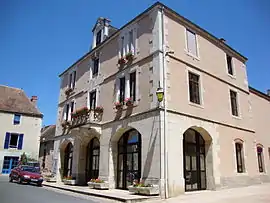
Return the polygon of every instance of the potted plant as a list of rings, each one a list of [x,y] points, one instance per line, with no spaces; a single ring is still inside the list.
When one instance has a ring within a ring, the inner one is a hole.
[[[148,184],[144,184],[144,182],[143,181],[137,182],[139,181],[134,181],[133,185],[129,186],[128,188],[129,192],[131,192],[136,194],[149,195],[149,196],[152,195],[159,195],[159,186],[157,185]]]
[[[132,52],[128,52],[130,53],[127,53],[126,57],[125,57],[128,62],[131,62],[134,58],[134,56]]]
[[[92,179],[88,182],[87,183],[89,188],[92,189],[94,188],[95,179]]]
[[[125,58],[123,57],[118,59],[118,64],[120,65],[124,65],[126,62]]]
[[[126,98],[125,101],[125,105],[128,106],[132,106],[133,105],[133,101],[132,98]]]
[[[88,113],[89,111],[88,107],[83,107],[81,108],[76,110],[76,114],[79,115],[84,115]]]
[[[96,189],[101,189],[105,190],[109,189],[109,184],[103,180],[99,179],[95,179],[94,181],[93,179],[93,187]]]
[[[75,185],[76,183],[76,179],[75,178],[71,176],[66,176],[68,177],[63,177],[63,183],[66,185]]]
[[[98,106],[93,110],[97,113],[102,113],[104,109],[103,108],[102,106]]]
[[[65,90],[65,94],[68,95],[73,91],[73,89],[69,87]]]
[[[123,105],[122,102],[116,102],[114,103],[115,109],[117,109],[118,110],[122,108]]]

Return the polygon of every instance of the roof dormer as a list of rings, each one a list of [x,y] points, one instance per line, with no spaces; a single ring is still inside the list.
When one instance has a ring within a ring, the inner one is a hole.
[[[110,30],[109,29],[113,26],[110,26],[110,22],[111,22],[109,19],[101,17],[99,17],[92,31],[93,33],[93,41],[92,48],[94,48],[101,43],[108,37],[109,37]]]

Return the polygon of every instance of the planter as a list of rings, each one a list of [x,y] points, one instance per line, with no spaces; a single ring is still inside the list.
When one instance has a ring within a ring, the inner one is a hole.
[[[155,186],[147,187],[139,187],[129,186],[128,188],[129,192],[131,192],[137,194],[145,195],[149,196],[154,195],[159,195],[159,186],[157,185],[153,185]]]
[[[75,185],[76,184],[76,180],[70,180],[64,179],[63,182],[65,185]]]
[[[120,66],[125,64],[126,62],[125,58],[120,58],[119,60],[118,58],[118,63]]]
[[[109,188],[109,184],[105,182],[103,183],[92,183],[94,184],[94,188],[97,189],[104,190],[108,190]]]
[[[89,182],[87,183],[89,188],[92,189],[94,188],[94,182]]]
[[[56,177],[47,177],[45,178],[46,182],[56,182]]]

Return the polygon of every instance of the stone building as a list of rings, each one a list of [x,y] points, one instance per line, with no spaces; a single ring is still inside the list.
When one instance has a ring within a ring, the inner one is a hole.
[[[0,130],[0,165],[1,173],[5,174],[9,174],[12,168],[17,165],[21,155],[25,152],[27,156],[34,159],[38,159],[39,141],[42,119],[43,116],[40,112],[36,106],[37,97],[33,95],[31,99],[28,98],[22,89],[4,86],[0,85],[0,121],[1,125]]]
[[[46,172],[52,172],[53,170],[53,157],[54,141],[56,125],[49,125],[44,127],[41,130],[40,144],[39,151],[39,160],[40,166],[42,171]]]
[[[109,182],[110,188],[126,189],[135,180],[143,179],[147,183],[160,185],[160,196],[171,197],[192,190],[214,190],[222,188],[248,185],[269,181],[270,165],[269,157],[270,139],[266,132],[266,125],[270,123],[270,96],[249,86],[246,65],[247,58],[229,46],[224,39],[219,39],[161,3],[156,3],[119,29],[114,28],[106,18],[99,18],[93,29],[93,48],[60,75],[61,83],[58,107],[58,116],[54,149],[54,160],[56,164],[58,181],[64,176],[73,176],[79,184],[83,185],[93,178],[99,178]],[[157,89],[163,89],[164,99],[159,103],[156,96]]]

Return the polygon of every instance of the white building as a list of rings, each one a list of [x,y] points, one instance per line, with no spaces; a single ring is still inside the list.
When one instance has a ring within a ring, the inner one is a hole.
[[[32,96],[31,100],[27,97],[23,90],[15,88],[4,86],[0,86],[0,121],[1,125],[0,130],[0,173],[4,174],[8,174],[13,167],[16,166],[20,158],[20,156],[24,151],[30,158],[38,159],[39,145],[39,139],[41,130],[42,118],[43,116],[37,108],[36,106],[37,96]]]

